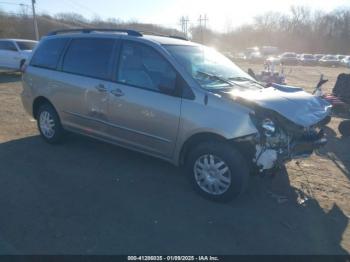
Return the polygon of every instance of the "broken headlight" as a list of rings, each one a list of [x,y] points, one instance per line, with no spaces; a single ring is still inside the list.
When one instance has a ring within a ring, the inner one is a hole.
[[[275,134],[276,130],[276,128],[275,124],[271,119],[267,118],[266,118],[261,122],[261,126],[264,131],[265,135],[268,137],[269,137]]]

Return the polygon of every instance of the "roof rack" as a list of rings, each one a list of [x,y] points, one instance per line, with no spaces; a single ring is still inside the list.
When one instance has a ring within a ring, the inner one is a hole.
[[[78,32],[84,33],[99,32],[117,32],[126,33],[127,35],[140,37],[144,34],[155,35],[155,36],[168,37],[187,41],[189,40],[185,37],[173,35],[168,35],[147,31],[138,31],[134,30],[124,29],[96,28],[75,28],[73,29],[66,29],[53,31],[48,33],[47,36],[51,36],[59,34],[69,33]]]
[[[145,34],[157,36],[166,37],[178,39],[187,41],[189,40],[185,37],[173,35],[168,35],[157,33],[150,31],[140,31],[140,33]]]
[[[48,33],[47,36],[50,36],[60,34],[75,32],[87,33],[96,32],[118,32],[125,33],[131,36],[137,36],[139,37],[144,36],[139,32],[134,30],[120,29],[113,29],[95,28],[79,28],[75,29],[71,29],[59,30],[53,31]]]
[[[168,36],[168,37],[182,40],[189,41],[188,38],[180,36],[172,35]]]

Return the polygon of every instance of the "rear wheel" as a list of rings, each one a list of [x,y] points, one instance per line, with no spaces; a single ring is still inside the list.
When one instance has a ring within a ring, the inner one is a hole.
[[[227,144],[219,142],[211,142],[209,143],[204,143],[199,145],[190,152],[186,162],[186,169],[191,182],[197,192],[203,196],[211,200],[226,202],[238,196],[245,190],[249,177],[249,168],[243,156],[233,147]]]
[[[52,144],[59,143],[64,135],[64,131],[61,124],[59,117],[56,111],[53,106],[48,103],[45,103],[39,107],[36,117],[39,131],[43,139],[47,142]]]

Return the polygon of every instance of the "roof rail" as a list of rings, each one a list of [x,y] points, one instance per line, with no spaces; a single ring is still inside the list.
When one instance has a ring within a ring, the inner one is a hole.
[[[172,35],[168,36],[168,37],[182,40],[189,41],[188,38],[180,36]]]
[[[173,35],[167,35],[154,32],[150,31],[140,31],[141,34],[145,34],[157,36],[166,37],[178,39],[187,41],[189,40],[185,37]]]
[[[139,37],[144,36],[139,32],[134,30],[122,29],[116,29],[94,28],[77,28],[73,29],[69,29],[59,30],[53,31],[48,33],[47,36],[50,36],[60,34],[75,32],[87,33],[96,32],[118,32],[125,33],[131,36],[137,36]]]

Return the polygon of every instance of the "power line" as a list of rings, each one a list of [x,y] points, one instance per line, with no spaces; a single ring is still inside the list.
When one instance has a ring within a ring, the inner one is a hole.
[[[70,29],[74,28],[75,26],[61,22],[54,19],[50,19],[45,17],[40,17],[40,19],[45,20],[49,22],[56,23],[54,24],[59,24],[63,26],[68,27]]]
[[[0,4],[14,5],[19,6],[31,6],[29,4],[19,3],[10,2],[6,2],[0,1]]]
[[[77,6],[80,8],[82,8],[92,13],[93,15],[98,16],[98,15],[95,11],[84,5],[76,1],[70,0],[66,0]]]

